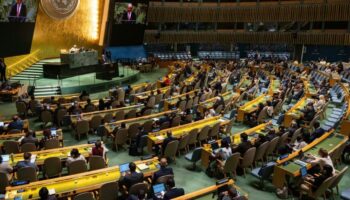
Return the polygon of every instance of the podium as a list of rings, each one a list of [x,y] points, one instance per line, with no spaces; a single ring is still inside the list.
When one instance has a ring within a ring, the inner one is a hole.
[[[90,50],[92,51],[83,51],[75,53],[62,53],[60,54],[61,62],[69,65],[70,69],[80,68],[80,67],[97,65],[98,63],[98,52],[94,50]]]

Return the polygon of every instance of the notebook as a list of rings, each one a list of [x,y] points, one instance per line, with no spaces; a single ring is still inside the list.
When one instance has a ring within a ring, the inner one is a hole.
[[[139,164],[138,163],[137,168],[140,169],[142,171],[149,168],[149,166],[143,163]]]

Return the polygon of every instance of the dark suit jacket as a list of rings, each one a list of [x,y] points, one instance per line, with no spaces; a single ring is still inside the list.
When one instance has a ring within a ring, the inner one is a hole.
[[[158,178],[162,176],[168,175],[172,175],[174,174],[172,168],[170,167],[166,167],[164,168],[160,168],[160,170],[154,173],[153,178],[153,183],[155,183]]]
[[[172,137],[168,137],[164,139],[162,146],[162,151],[164,154],[165,149],[169,142],[176,140],[176,138]]]
[[[136,22],[136,15],[133,11],[131,14],[131,17],[129,21],[128,16],[128,12],[124,12],[122,18],[122,23],[125,24],[135,24]]]
[[[248,142],[243,142],[239,144],[239,145],[235,150],[234,152],[239,152],[241,155],[242,157],[246,151],[250,148],[252,147],[252,145],[250,141],[246,141]]]
[[[126,186],[128,189],[133,185],[137,183],[138,183],[142,182],[144,177],[143,174],[143,173],[132,172],[132,173],[127,175],[123,177],[122,178],[120,181],[121,184]]]
[[[22,17],[18,19],[16,18],[17,14],[17,4],[16,2],[13,6],[12,4],[11,10],[9,14],[9,20],[13,22],[25,22],[27,14],[27,9],[25,4],[23,2],[22,4],[19,16]]]
[[[167,200],[168,200],[181,196],[185,194],[184,189],[180,188],[173,188],[171,189],[164,194],[164,198],[162,199]]]

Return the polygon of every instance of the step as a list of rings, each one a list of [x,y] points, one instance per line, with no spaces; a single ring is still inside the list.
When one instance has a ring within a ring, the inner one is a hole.
[[[50,85],[46,86],[38,86],[35,88],[60,88],[60,86],[54,85]]]
[[[15,76],[14,77],[30,78],[39,78],[43,76],[35,75],[28,75],[22,74],[18,74]]]
[[[23,71],[24,72],[34,72],[41,73],[44,71],[41,69],[34,69],[30,68]]]
[[[38,69],[42,70],[44,68],[41,66],[32,66],[27,69]]]
[[[60,91],[60,88],[35,88],[35,92],[39,91],[38,92],[55,91]]]
[[[39,72],[38,72],[24,71],[19,74],[24,75],[28,75],[29,76],[34,75],[38,75],[39,76],[43,74]]]
[[[34,92],[34,96],[50,96],[55,95],[59,95],[62,93],[52,92]]]

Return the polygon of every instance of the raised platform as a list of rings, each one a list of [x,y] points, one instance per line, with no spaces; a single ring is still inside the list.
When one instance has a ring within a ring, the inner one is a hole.
[[[78,93],[84,90],[90,93],[94,93],[108,90],[112,87],[117,85],[121,85],[130,84],[139,80],[140,76],[140,72],[123,66],[119,66],[119,73],[122,77],[117,77],[110,80],[101,80],[96,78],[96,73],[91,73],[72,77],[59,80],[60,79],[53,79],[43,78],[41,70],[35,79],[28,77],[28,79],[23,79],[19,81],[23,84],[29,85],[29,87],[35,86],[35,95],[39,96],[48,96],[53,95],[57,93],[63,94]],[[56,62],[60,60],[59,59],[50,59],[40,63]]]

